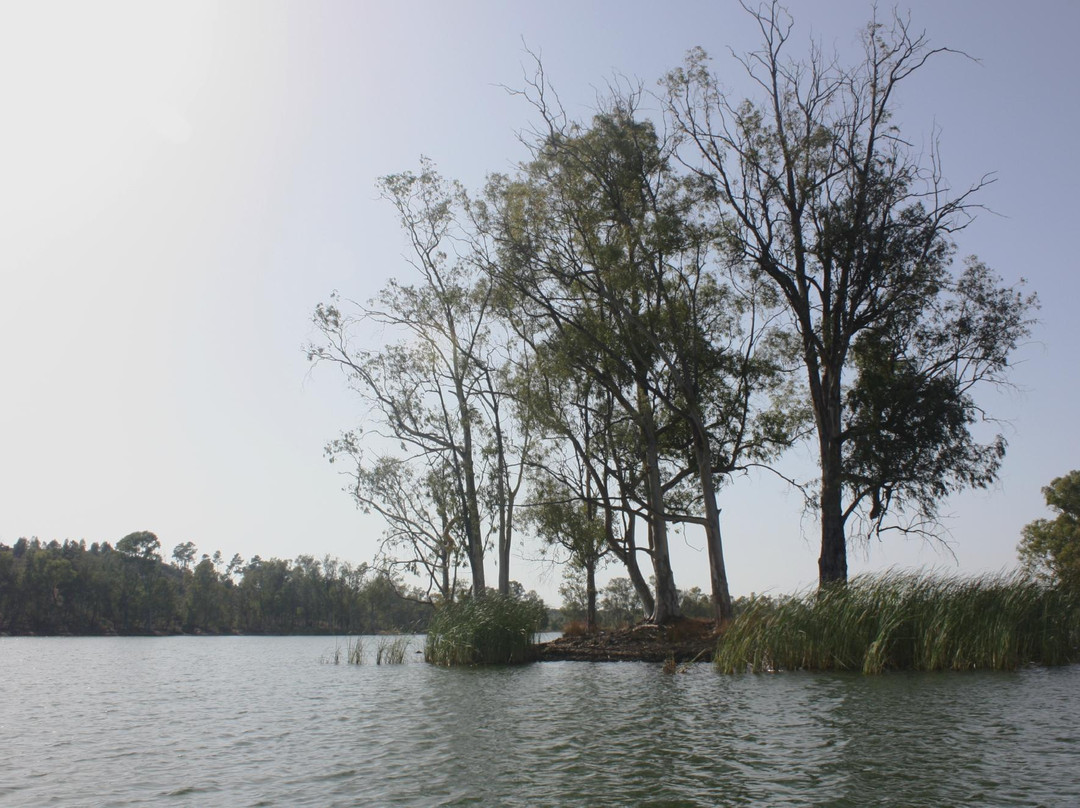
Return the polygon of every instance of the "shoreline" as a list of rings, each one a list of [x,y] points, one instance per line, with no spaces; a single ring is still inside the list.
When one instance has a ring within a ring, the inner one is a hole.
[[[711,622],[686,619],[664,627],[649,624],[642,624],[621,630],[602,630],[590,635],[564,636],[535,646],[535,661],[581,661],[602,662],[629,661],[662,663],[671,660],[679,664],[696,661],[711,662],[718,636]]]

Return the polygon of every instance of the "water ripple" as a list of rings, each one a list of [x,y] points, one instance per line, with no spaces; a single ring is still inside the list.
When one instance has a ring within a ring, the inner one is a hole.
[[[0,745],[7,759],[0,780],[0,805],[470,806],[623,806],[729,806],[1080,805],[1080,666],[1002,674],[895,674],[877,677],[828,674],[720,676],[702,664],[681,675],[664,675],[659,665],[628,663],[547,663],[517,668],[446,670],[413,663],[390,667],[319,664],[334,648],[325,638],[0,639],[0,681],[23,684],[0,702]]]

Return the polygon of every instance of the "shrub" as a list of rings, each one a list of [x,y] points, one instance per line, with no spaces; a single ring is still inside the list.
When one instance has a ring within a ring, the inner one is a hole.
[[[569,637],[584,636],[590,633],[586,623],[581,620],[571,620],[563,625],[562,630],[562,635]]]
[[[484,598],[471,598],[445,605],[436,612],[430,624],[425,649],[425,660],[438,666],[519,663],[530,660],[534,637],[547,614],[533,602],[490,592]]]
[[[1080,659],[1080,605],[1071,593],[1015,574],[972,578],[895,572],[857,577],[845,585],[834,586],[785,599],[752,601],[727,629],[718,644],[713,663],[723,672],[778,670],[858,670],[870,674],[889,669],[933,670],[1012,669],[1031,663],[1054,665]]]

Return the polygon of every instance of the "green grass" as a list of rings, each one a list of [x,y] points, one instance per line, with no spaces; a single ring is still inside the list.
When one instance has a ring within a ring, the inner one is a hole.
[[[713,662],[721,672],[792,670],[844,670],[877,673],[887,670],[1011,670],[1027,664],[1058,665],[1080,659],[1080,603],[1075,593],[1047,586],[1017,574],[963,578],[956,576],[894,572],[856,577],[846,584],[778,600],[756,599],[728,627],[718,643]]]
[[[503,595],[491,593],[482,598],[471,598],[444,606],[435,613],[429,626],[424,659],[430,663],[444,666],[519,663],[529,661],[534,637],[545,616],[534,604]]]

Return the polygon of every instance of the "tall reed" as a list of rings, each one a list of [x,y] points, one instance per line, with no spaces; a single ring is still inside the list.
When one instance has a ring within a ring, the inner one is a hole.
[[[729,626],[718,643],[713,663],[723,672],[782,670],[857,670],[870,674],[892,669],[925,670],[1013,669],[1029,663],[1055,665],[1080,659],[1080,605],[1075,594],[1014,574],[971,578],[923,573],[889,573],[859,576],[847,583],[778,600],[764,599],[752,602]]]
[[[481,598],[471,598],[443,606],[434,615],[429,626],[424,658],[429,663],[446,666],[462,665],[519,663],[531,660],[532,644],[544,616],[535,604],[504,595],[490,593]]]
[[[409,644],[409,638],[404,636],[398,636],[392,639],[384,638],[380,640],[376,655],[376,664],[399,665],[404,663],[406,654]]]

